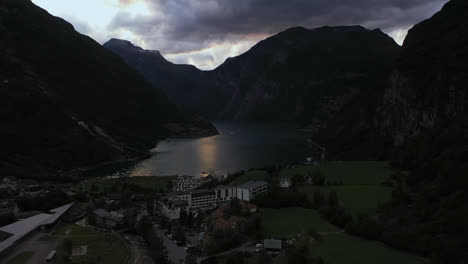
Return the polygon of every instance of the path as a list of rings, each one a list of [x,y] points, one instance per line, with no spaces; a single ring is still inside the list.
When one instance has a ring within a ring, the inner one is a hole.
[[[200,263],[205,260],[209,258],[222,256],[227,255],[234,252],[253,252],[257,249],[254,247],[247,247],[253,242],[249,241],[238,247],[224,252],[218,254],[197,259],[197,263]]]

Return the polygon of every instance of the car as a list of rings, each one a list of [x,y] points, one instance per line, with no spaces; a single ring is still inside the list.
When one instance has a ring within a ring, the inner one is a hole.
[[[256,252],[260,252],[261,250],[262,249],[258,248],[254,251]]]
[[[263,244],[259,244],[261,243],[257,244],[256,243],[256,248],[263,248]]]
[[[184,247],[184,250],[187,251],[188,249],[188,247]]]

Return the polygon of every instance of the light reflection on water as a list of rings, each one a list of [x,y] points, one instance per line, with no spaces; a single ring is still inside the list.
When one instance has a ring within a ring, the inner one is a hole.
[[[227,122],[213,122],[221,134],[216,136],[196,139],[177,139],[161,141],[156,148],[152,150],[153,156],[137,164],[128,175],[132,176],[183,175],[199,176],[204,172],[214,173],[218,175],[243,169],[258,168],[271,165],[291,163],[304,162],[310,150],[306,145],[306,141],[310,136],[309,132],[300,131],[296,129],[280,125]]]

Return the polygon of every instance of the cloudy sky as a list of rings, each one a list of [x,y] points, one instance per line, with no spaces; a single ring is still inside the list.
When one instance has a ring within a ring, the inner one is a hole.
[[[175,63],[189,63],[206,70],[212,69],[224,62],[226,58],[238,55],[246,51],[260,40],[293,26],[300,26],[311,28],[327,25],[355,25],[359,24],[371,29],[380,28],[401,44],[409,28],[416,23],[429,17],[440,9],[447,0],[31,0],[36,4],[47,10],[52,14],[63,18],[73,24],[78,32],[90,36],[102,44],[111,38],[120,38],[129,40],[146,49],[159,50],[169,60]]]

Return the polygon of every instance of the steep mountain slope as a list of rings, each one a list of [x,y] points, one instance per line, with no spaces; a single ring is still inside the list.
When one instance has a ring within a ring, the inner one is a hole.
[[[393,72],[391,78],[384,95],[383,104],[378,110],[379,114],[377,122],[382,133],[390,135],[396,144],[401,144],[407,138],[420,132],[426,128],[431,128],[442,125],[448,125],[454,118],[466,116],[468,102],[468,21],[466,14],[468,2],[458,0],[449,2],[442,10],[431,18],[413,27],[410,31],[404,43],[396,68]]]
[[[378,215],[357,224],[360,233],[374,239],[381,239],[392,246],[420,253],[432,259],[433,263],[468,263],[468,203],[468,134],[468,111],[467,104],[468,80],[468,2],[464,0],[452,0],[445,5],[442,10],[429,19],[418,24],[411,29],[404,43],[399,60],[382,95],[382,104],[375,115],[374,126],[381,135],[391,139],[391,144],[399,146],[393,155],[392,162],[395,167],[407,172],[396,176],[397,187],[393,194],[392,202],[381,209]]]
[[[156,87],[161,87],[171,100],[189,110],[210,117],[215,117],[216,109],[223,107],[223,100],[218,100],[227,96],[222,95],[214,87],[210,81],[210,74],[202,71],[191,65],[176,65],[166,60],[159,51],[145,50],[125,40],[113,39],[105,43],[103,46],[118,55],[142,75]]]
[[[1,88],[0,93],[2,125],[0,132],[1,147],[0,154],[0,172],[7,174],[41,174],[99,162],[138,156],[142,154],[160,138],[168,136],[171,132],[167,128],[176,126],[181,134],[193,129],[193,125],[185,123],[193,121],[170,103],[163,92],[153,87],[117,56],[107,50],[91,39],[76,32],[70,24],[59,18],[52,16],[28,0],[5,0],[0,2],[0,28]]]
[[[309,30],[302,28],[291,28],[261,42],[241,56],[230,59],[214,71],[218,89],[229,91],[232,95],[221,115],[226,118],[274,121],[300,121],[303,125],[326,126],[326,122],[363,91],[376,89],[382,74],[386,73],[392,66],[399,52],[399,46],[389,37],[379,30],[369,30],[359,26],[348,27],[325,27]]]

